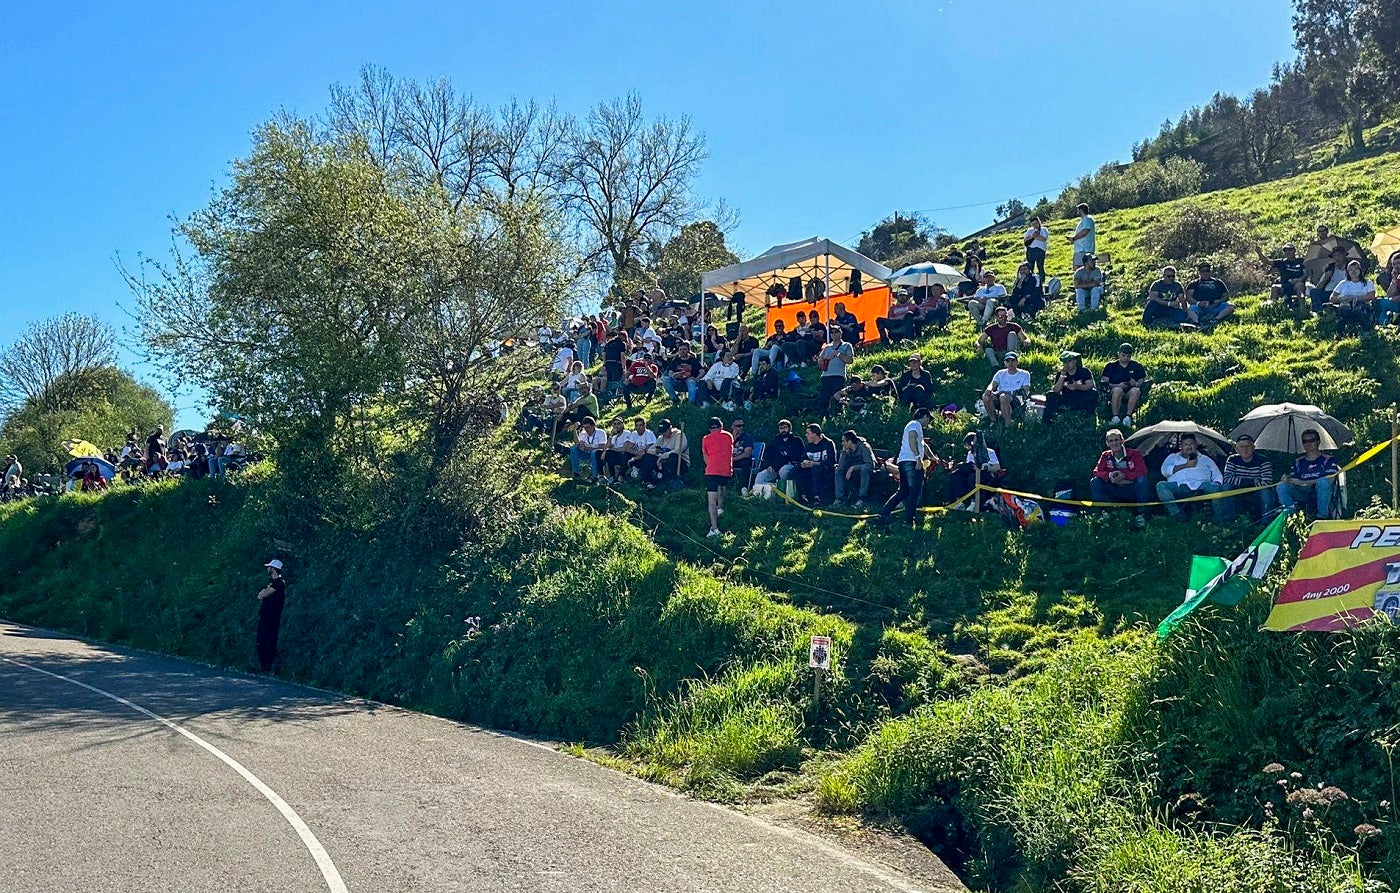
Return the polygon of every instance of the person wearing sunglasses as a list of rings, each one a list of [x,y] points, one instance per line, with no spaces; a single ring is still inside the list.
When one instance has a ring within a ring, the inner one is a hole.
[[[1310,428],[1303,431],[1300,437],[1304,453],[1297,458],[1276,488],[1280,503],[1290,512],[1300,508],[1315,508],[1316,517],[1325,519],[1331,517],[1338,480],[1341,470],[1339,464],[1331,456],[1321,452],[1319,431]]]
[[[1155,327],[1176,328],[1190,319],[1184,300],[1184,287],[1178,279],[1176,267],[1167,265],[1161,272],[1161,277],[1150,286],[1142,320],[1144,326],[1150,328]]]

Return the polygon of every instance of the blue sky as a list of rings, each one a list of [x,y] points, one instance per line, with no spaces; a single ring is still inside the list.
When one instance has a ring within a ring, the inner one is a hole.
[[[701,196],[724,200],[742,215],[732,240],[742,255],[816,234],[853,243],[860,231],[894,210],[924,210],[938,224],[961,234],[989,223],[994,205],[1011,196],[1048,194],[1106,161],[1128,158],[1132,143],[1217,91],[1241,92],[1267,83],[1273,63],[1292,57],[1288,0],[1058,0],[940,0],[851,3],[424,3],[396,2],[185,4],[13,4],[0,38],[0,343],[9,343],[26,323],[68,310],[93,313],[118,325],[129,324],[119,305],[129,299],[113,260],[168,251],[170,221],[203,205],[247,146],[250,130],[282,108],[311,115],[324,108],[331,83],[353,81],[363,63],[382,65],[401,78],[446,77],[481,101],[495,104],[511,96],[557,101],[564,111],[582,112],[595,101],[636,90],[650,113],[690,116],[707,138],[710,155],[697,185]],[[178,400],[181,424],[197,424],[203,409],[188,394]]]

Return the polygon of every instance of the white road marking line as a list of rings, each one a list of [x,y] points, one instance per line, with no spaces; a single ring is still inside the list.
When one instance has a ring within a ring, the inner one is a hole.
[[[291,806],[243,765],[210,743],[170,720],[126,699],[78,680],[6,657],[0,659],[18,666],[74,685],[117,702],[167,727],[188,739],[226,764],[241,776],[270,802],[293,828],[316,863],[331,893],[348,893],[347,887],[326,850],[311,830]]]

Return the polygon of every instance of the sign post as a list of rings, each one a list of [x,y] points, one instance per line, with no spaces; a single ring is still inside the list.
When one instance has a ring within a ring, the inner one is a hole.
[[[809,654],[809,665],[814,671],[814,713],[819,715],[821,699],[821,685],[824,674],[830,668],[831,646],[831,637],[814,635],[810,639]]]

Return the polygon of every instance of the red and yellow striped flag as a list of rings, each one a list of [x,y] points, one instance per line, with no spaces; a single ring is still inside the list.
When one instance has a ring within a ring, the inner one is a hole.
[[[1316,521],[1298,560],[1263,627],[1275,631],[1333,631],[1355,626],[1381,614],[1400,621],[1400,520]]]

